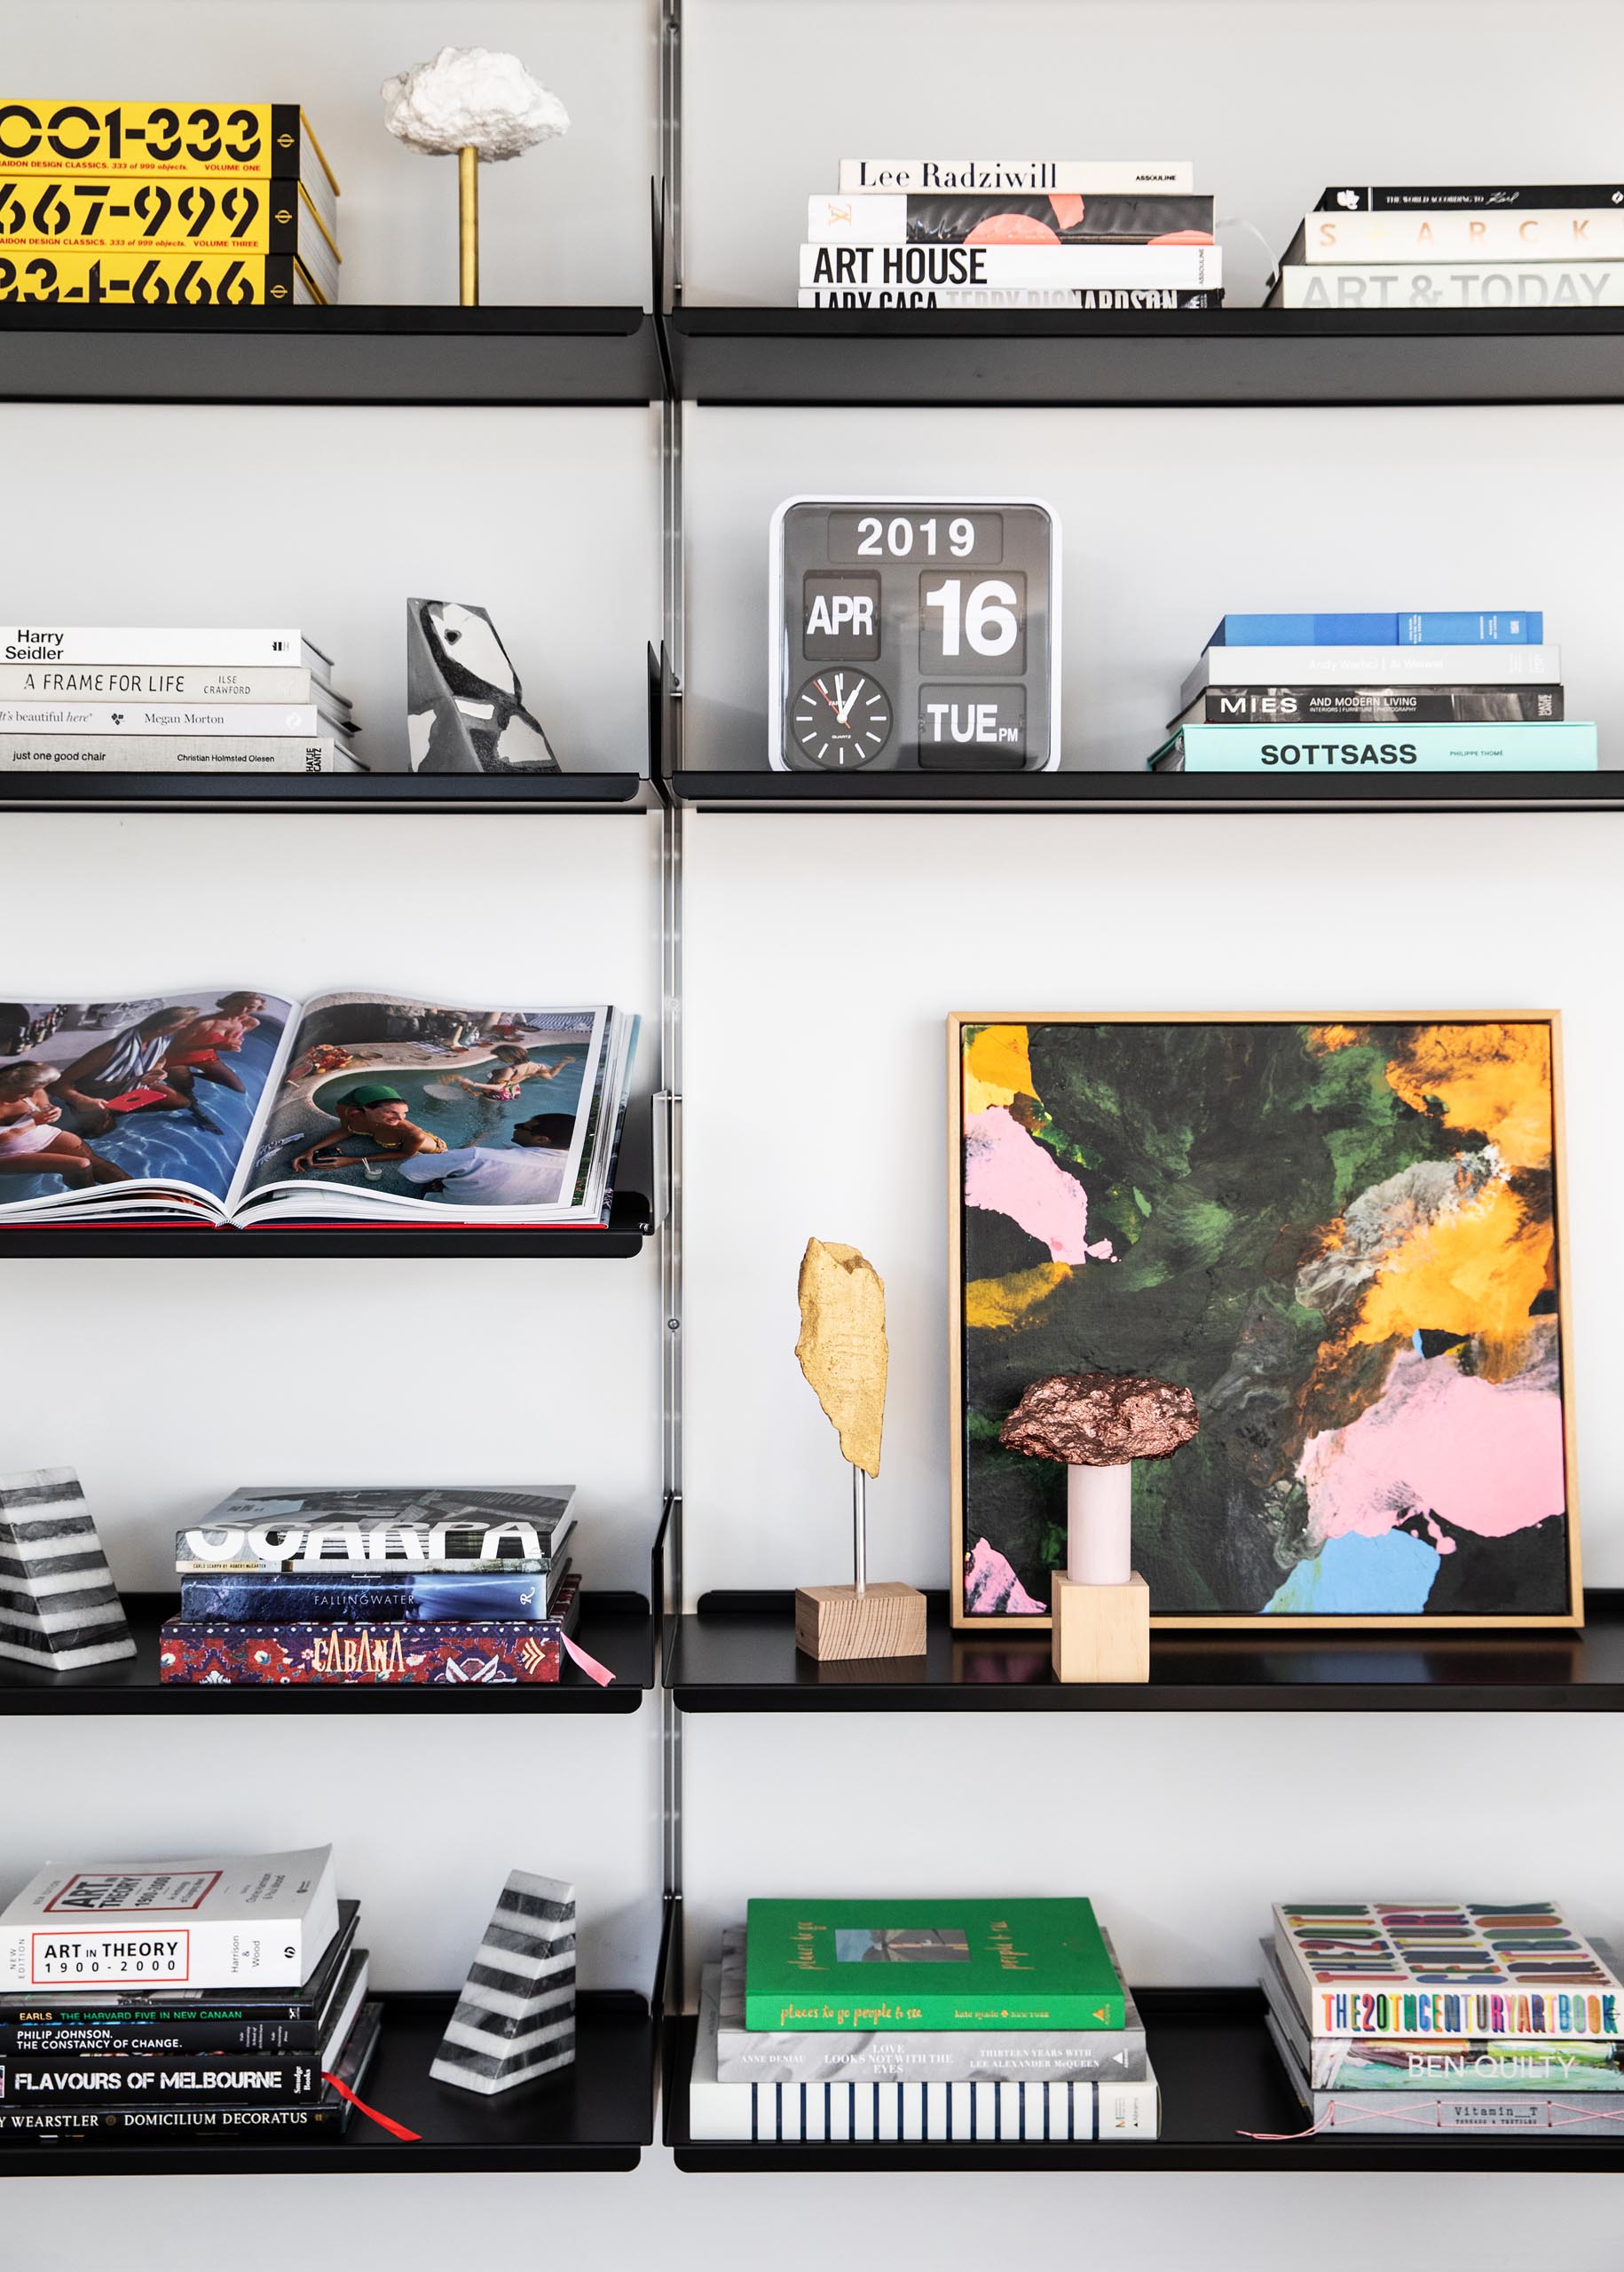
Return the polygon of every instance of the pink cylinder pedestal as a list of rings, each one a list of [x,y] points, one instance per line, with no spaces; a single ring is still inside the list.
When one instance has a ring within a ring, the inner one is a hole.
[[[1131,1461],[1108,1466],[1068,1465],[1068,1576],[1073,1583],[1092,1586],[1123,1586],[1131,1578]]]

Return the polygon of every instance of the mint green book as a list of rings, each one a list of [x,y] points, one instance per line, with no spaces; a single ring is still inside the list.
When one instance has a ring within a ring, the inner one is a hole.
[[[1210,773],[1267,772],[1295,783],[1338,780],[1355,774],[1369,779],[1423,771],[1457,774],[1595,770],[1600,766],[1594,723],[1549,722],[1486,722],[1373,726],[1187,724],[1177,730],[1147,762],[1147,769]]]
[[[937,1897],[923,1899],[793,1901],[760,1898],[748,1902],[745,2023],[752,2031],[842,2031],[1077,2028],[1121,2029],[1125,2024],[1123,1991],[1090,1903],[1084,1897],[953,1900]]]

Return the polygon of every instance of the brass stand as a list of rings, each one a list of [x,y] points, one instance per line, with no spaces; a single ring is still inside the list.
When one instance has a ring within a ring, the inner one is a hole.
[[[459,150],[460,232],[460,304],[476,307],[479,303],[478,263],[478,193],[477,179],[478,153],[477,147],[469,145]]]

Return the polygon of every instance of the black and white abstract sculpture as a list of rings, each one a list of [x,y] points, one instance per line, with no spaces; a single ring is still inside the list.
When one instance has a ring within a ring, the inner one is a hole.
[[[0,1656],[53,1670],[70,1670],[134,1656],[136,1648],[90,1511],[74,1470],[59,1468],[28,1471],[0,1479]]]
[[[415,772],[501,774],[557,773],[560,769],[542,727],[524,706],[521,682],[486,610],[475,605],[436,600],[407,600],[407,722],[412,769]]]
[[[575,1891],[572,1884],[516,1870],[508,1876],[430,2070],[433,2079],[482,2094],[494,2094],[549,2075],[573,2064],[575,2046]]]

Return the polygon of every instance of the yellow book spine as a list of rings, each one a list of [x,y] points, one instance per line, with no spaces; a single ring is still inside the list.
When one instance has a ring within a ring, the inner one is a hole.
[[[99,252],[62,252],[20,256],[0,252],[0,303],[43,303],[83,307],[325,304],[324,296],[292,256],[112,248]]]
[[[169,178],[130,184],[74,180],[0,179],[0,248],[11,254],[89,249],[106,246],[247,253],[293,253],[317,239],[335,261],[339,257],[301,183]]]
[[[0,166],[15,170],[107,174],[228,175],[261,179],[299,178],[304,146],[313,154],[335,196],[340,187],[300,106],[293,104],[163,104],[47,99],[0,101]]]

